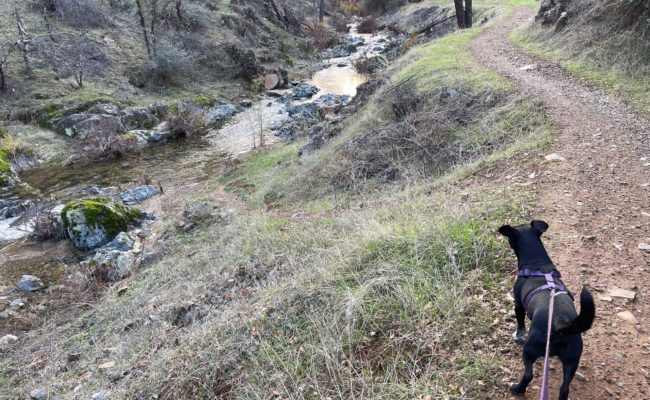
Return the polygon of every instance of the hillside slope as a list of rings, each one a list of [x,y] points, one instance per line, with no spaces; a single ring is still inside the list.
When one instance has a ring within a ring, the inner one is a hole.
[[[203,177],[166,187],[153,201],[170,216],[145,235],[141,261],[131,275],[113,285],[95,278],[90,264],[74,270],[77,287],[64,282],[24,298],[22,319],[38,314],[32,332],[13,331],[17,337],[0,345],[0,398],[19,398],[41,393],[64,398],[251,399],[509,399],[508,386],[521,374],[521,348],[510,339],[515,327],[511,289],[514,257],[496,230],[500,225],[544,218],[552,226],[544,240],[573,292],[586,283],[599,295],[595,328],[584,335],[586,347],[580,371],[583,377],[573,382],[571,399],[647,398],[648,307],[643,303],[648,257],[638,245],[650,241],[647,131],[650,125],[644,114],[598,87],[590,87],[557,64],[530,55],[508,42],[511,31],[530,22],[536,3],[527,0],[477,1],[478,26],[438,38],[416,33],[395,51],[396,59],[364,85],[347,109],[322,121],[292,143],[265,147],[195,173]],[[48,313],[50,296],[77,299],[62,311]],[[606,297],[614,286],[635,291],[635,302]],[[419,10],[442,4],[440,0],[409,4],[405,10]],[[616,314],[626,309],[641,322],[627,325]],[[553,393],[557,390],[560,367],[551,370]]]

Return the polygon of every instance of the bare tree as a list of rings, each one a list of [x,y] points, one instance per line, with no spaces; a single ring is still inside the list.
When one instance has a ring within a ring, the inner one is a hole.
[[[6,72],[9,61],[10,54],[15,50],[15,45],[12,43],[4,43],[0,45],[0,91],[4,91],[6,87]]]
[[[141,0],[135,0],[137,11],[139,18],[140,25],[143,32],[143,36],[146,48],[148,54],[151,54],[151,46],[148,35],[144,13]]]
[[[319,21],[321,21],[321,23],[324,19],[325,9],[325,0],[320,0],[320,6]]]
[[[82,32],[76,33],[67,33],[56,35],[57,39],[55,43],[48,41],[42,41],[37,44],[39,48],[39,52],[43,60],[56,69],[57,73],[65,77],[71,75],[74,79],[73,87],[82,88],[86,77],[100,73],[103,68],[108,64],[108,60],[104,54],[99,43],[88,37],[87,32]]]
[[[19,37],[15,44],[15,48],[20,51],[25,65],[25,69],[27,74],[31,75],[32,71],[31,66],[28,55],[29,52],[33,50],[32,42],[33,40],[32,36],[26,31],[24,22],[17,7],[14,12]]]

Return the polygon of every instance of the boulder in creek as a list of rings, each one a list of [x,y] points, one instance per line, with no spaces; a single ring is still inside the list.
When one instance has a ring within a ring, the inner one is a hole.
[[[283,69],[278,69],[278,70],[268,73],[264,76],[265,82],[265,89],[267,90],[282,89],[287,88],[290,82],[288,76],[288,72]]]
[[[224,105],[218,105],[211,108],[206,112],[206,118],[209,124],[215,124],[219,123],[228,118],[232,117],[237,111],[237,107],[233,104],[226,104]]]
[[[41,280],[37,277],[30,275],[23,275],[19,280],[17,287],[21,290],[27,292],[34,292],[43,289],[45,286]]]
[[[313,96],[320,90],[315,86],[307,84],[302,84],[294,88],[293,88],[289,94],[289,97],[293,99],[300,99],[309,98]]]
[[[158,188],[152,185],[143,185],[127,190],[123,192],[119,195],[121,201],[128,205],[131,205],[139,203],[158,194]]]
[[[123,231],[127,231],[129,226],[139,223],[143,216],[141,212],[123,205],[109,198],[96,197],[76,200],[67,204],[61,212],[61,220],[66,236],[72,240],[76,247],[82,250],[93,250],[107,243]]]

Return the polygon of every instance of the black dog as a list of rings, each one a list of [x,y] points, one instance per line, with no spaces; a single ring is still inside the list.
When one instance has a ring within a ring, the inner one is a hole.
[[[554,283],[563,289],[564,285],[557,270],[553,264],[542,243],[541,236],[548,228],[548,223],[536,220],[528,224],[516,226],[505,225],[499,228],[499,233],[508,238],[510,246],[514,251],[518,260],[518,276],[514,285],[515,311],[517,322],[517,330],[514,336],[516,341],[524,342],[526,314],[532,321],[523,349],[523,359],[525,371],[520,383],[511,386],[510,391],[515,394],[524,394],[528,385],[533,377],[533,364],[540,357],[544,357],[547,337],[550,290],[540,290],[535,293],[536,289],[548,283],[543,274],[552,273]],[[559,400],[568,400],[569,386],[577,370],[583,348],[581,334],[590,328],[595,317],[595,307],[592,295],[583,287],[580,296],[581,310],[579,316],[576,312],[571,294],[567,291],[557,294],[555,298],[550,343],[550,355],[559,357],[563,365],[563,381],[559,396]]]

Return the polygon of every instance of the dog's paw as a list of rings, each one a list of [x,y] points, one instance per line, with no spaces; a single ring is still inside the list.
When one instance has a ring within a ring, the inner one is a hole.
[[[520,384],[512,384],[509,389],[512,394],[517,395],[524,395],[526,391],[526,388],[524,387],[522,388]]]
[[[523,331],[518,331],[514,333],[513,334],[512,336],[514,341],[515,342],[519,344],[523,344],[525,341],[525,332]]]

